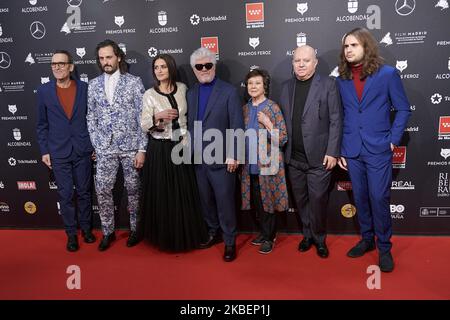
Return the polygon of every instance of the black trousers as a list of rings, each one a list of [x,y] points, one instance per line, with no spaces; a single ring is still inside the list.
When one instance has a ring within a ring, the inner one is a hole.
[[[288,175],[292,189],[294,198],[303,226],[303,233],[304,237],[311,238],[317,243],[324,243],[326,239],[327,205],[328,205],[329,191],[328,192],[331,176],[331,171],[327,171],[323,166],[317,167],[313,167],[305,162],[301,162],[291,159],[288,168]]]
[[[269,241],[273,241],[276,236],[276,214],[264,211],[263,203],[262,203],[260,190],[259,179],[259,175],[250,175],[251,191],[251,198],[253,206],[259,218],[260,224],[260,232],[264,240]]]

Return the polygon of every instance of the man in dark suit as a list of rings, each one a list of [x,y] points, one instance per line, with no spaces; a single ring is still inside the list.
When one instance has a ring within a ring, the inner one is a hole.
[[[315,51],[312,47],[305,45],[295,49],[292,62],[295,76],[284,83],[281,93],[280,102],[286,122],[288,134],[288,141],[285,152],[285,160],[288,165],[288,175],[292,189],[294,198],[303,226],[303,238],[299,245],[298,250],[304,252],[308,250],[315,244],[319,256],[323,258],[328,257],[329,253],[326,243],[326,224],[329,187],[331,171],[335,166],[339,157],[342,131],[342,112],[339,98],[334,80],[326,76],[321,76],[315,72],[318,63]]]
[[[91,155],[93,150],[86,125],[87,99],[87,84],[78,80],[71,79],[71,73],[74,69],[73,61],[70,53],[64,50],[58,50],[52,57],[51,67],[55,80],[40,86],[38,92],[37,136],[43,162],[53,171],[56,181],[61,209],[61,214],[68,237],[67,246],[68,251],[77,251],[79,247],[77,236],[77,225],[75,207],[73,201],[74,189],[75,184],[79,213],[78,218],[84,240],[87,244],[95,242],[95,238],[91,231]]]
[[[226,129],[239,129],[243,130],[244,126],[241,102],[235,87],[215,77],[216,59],[215,54],[205,48],[198,48],[191,56],[190,62],[199,83],[194,86],[187,92],[188,110],[188,129],[190,133],[194,155],[195,168],[203,215],[209,230],[209,240],[201,246],[207,248],[221,241],[220,228],[222,230],[225,243],[224,260],[228,262],[234,260],[236,256],[236,249],[235,242],[236,232],[235,191],[236,177],[235,172],[238,166],[237,148],[234,139],[230,142],[226,137]],[[208,144],[202,141],[206,131],[220,134],[222,139],[215,140],[212,144],[217,145],[218,141],[222,141],[216,149],[214,154],[208,154]]]
[[[392,225],[390,211],[390,193],[392,178],[392,155],[395,146],[399,145],[411,111],[400,77],[394,68],[384,64],[378,52],[377,42],[367,29],[361,28],[356,28],[345,35],[341,49],[339,71],[340,75],[337,80],[343,106],[345,112],[342,145],[342,156],[339,161],[339,165],[349,172],[362,236],[362,240],[346,254],[350,257],[355,258],[375,249],[375,234],[377,238],[376,244],[379,252],[379,267],[382,272],[391,272],[394,268],[394,262],[391,252],[392,244],[390,240],[392,233]],[[392,107],[396,112],[395,118],[392,125],[390,119]]]

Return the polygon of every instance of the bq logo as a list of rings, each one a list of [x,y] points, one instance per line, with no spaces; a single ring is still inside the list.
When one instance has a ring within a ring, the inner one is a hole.
[[[261,3],[247,3],[246,6],[246,22],[247,28],[257,28],[264,27],[264,3],[260,2]]]
[[[450,139],[450,116],[441,116],[439,120],[439,129],[438,134],[439,140],[446,140]]]
[[[393,153],[393,168],[405,168],[406,164],[406,146],[397,146],[399,147],[395,147]]]
[[[216,36],[214,37],[202,37],[201,40],[201,47],[204,47],[208,49],[212,52],[216,54],[217,61],[219,58],[219,48],[218,37]]]

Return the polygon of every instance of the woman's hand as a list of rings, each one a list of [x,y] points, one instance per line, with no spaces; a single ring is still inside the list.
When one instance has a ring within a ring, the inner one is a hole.
[[[177,118],[178,116],[178,110],[171,108],[172,109],[167,109],[163,111],[156,113],[154,116],[156,123],[153,125],[158,125],[158,123],[161,119],[164,122],[169,122]]]
[[[267,130],[271,130],[273,129],[273,125],[268,116],[266,115],[261,111],[257,113],[258,122],[260,123],[265,126],[265,127]]]

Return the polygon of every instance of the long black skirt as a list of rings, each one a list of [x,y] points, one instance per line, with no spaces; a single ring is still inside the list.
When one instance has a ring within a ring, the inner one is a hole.
[[[200,243],[205,242],[207,238],[207,228],[202,216],[198,190],[193,165],[185,164],[175,165],[171,159],[171,152],[177,141],[153,139],[150,135],[143,170],[140,215],[144,238],[152,244],[165,251],[180,252],[198,248]]]

